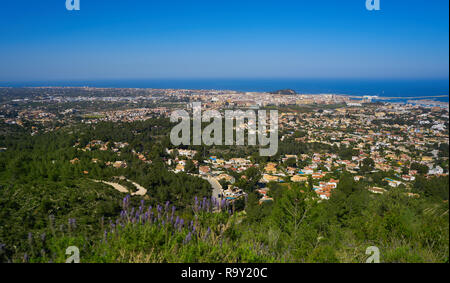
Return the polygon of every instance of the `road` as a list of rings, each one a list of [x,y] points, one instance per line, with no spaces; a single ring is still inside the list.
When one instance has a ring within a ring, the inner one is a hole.
[[[136,192],[132,193],[132,195],[145,196],[147,192],[147,189],[146,189],[140,185],[130,180],[126,180],[132,183],[138,190]]]
[[[128,188],[124,187],[124,186],[117,183],[102,181],[97,180],[93,180],[94,182],[107,184],[107,185],[111,186],[118,191],[122,193],[127,193],[129,192]]]
[[[214,178],[207,176],[209,177],[201,177],[204,179],[208,181],[211,185],[213,189],[212,196],[220,200],[219,195],[220,194],[222,193],[222,187],[218,181]]]
[[[120,184],[111,182],[102,181],[96,180],[92,180],[95,182],[101,182],[103,183],[111,186],[118,191],[124,193],[129,193],[129,189],[124,186]],[[134,185],[137,189],[137,191],[130,194],[133,196],[137,195],[140,196],[145,196],[147,192],[147,189],[146,189],[140,185],[130,180],[126,179],[126,180]]]

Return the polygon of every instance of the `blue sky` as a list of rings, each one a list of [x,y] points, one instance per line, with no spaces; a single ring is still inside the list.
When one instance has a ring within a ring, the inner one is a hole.
[[[7,82],[18,81],[171,78],[411,78],[449,78],[449,0],[381,0],[381,11],[366,11],[365,0],[297,0],[293,1],[237,0],[156,0],[81,0],[81,11],[66,11],[65,0],[37,0],[17,1],[2,1],[0,12],[0,81]]]

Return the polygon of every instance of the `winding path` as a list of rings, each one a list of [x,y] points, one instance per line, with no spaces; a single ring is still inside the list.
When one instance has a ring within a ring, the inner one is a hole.
[[[142,196],[146,195],[147,191],[147,189],[146,189],[140,185],[135,182],[134,182],[130,180],[126,180],[132,183],[138,190],[130,195],[133,195],[131,196],[135,195]]]
[[[122,193],[129,193],[129,189],[126,187],[120,184],[111,182],[96,180],[91,180],[98,183],[103,183],[111,186],[118,191]],[[135,192],[131,193],[132,196],[138,195],[139,196],[145,196],[147,192],[147,189],[146,189],[140,185],[130,180],[126,179],[126,180],[134,185],[138,190]]]

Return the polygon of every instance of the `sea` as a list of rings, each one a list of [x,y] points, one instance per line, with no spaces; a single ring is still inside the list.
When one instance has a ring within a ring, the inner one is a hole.
[[[292,89],[301,94],[329,94],[363,96],[370,96],[389,97],[391,102],[404,102],[411,99],[431,100],[443,102],[449,102],[449,79],[278,79],[260,79],[209,79],[153,79],[99,80],[59,81],[44,81],[9,83],[0,83],[0,87],[21,87],[62,86],[85,87],[128,88],[184,89],[221,90],[231,90],[247,92],[268,92],[283,89]]]

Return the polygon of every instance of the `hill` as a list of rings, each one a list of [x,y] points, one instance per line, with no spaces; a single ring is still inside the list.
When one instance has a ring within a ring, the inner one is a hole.
[[[296,91],[295,91],[291,89],[281,89],[283,90],[279,90],[275,91],[269,93],[274,94],[289,95],[295,95],[297,94]]]

